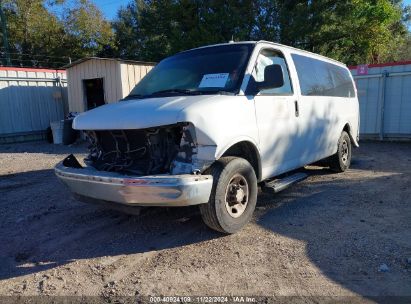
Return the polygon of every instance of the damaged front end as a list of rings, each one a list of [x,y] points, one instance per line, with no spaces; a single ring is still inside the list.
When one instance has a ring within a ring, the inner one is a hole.
[[[88,165],[84,168],[72,154],[55,167],[55,173],[69,188],[78,199],[87,202],[111,202],[134,206],[183,206],[207,203],[211,192],[213,177],[209,175],[197,175],[202,172],[196,164],[203,166],[208,162],[198,161],[198,148],[191,125],[186,122],[172,125],[136,130],[112,130],[86,131],[87,136],[90,142],[89,148],[90,152],[84,162]]]
[[[112,130],[86,131],[86,135],[90,143],[88,156],[85,160],[86,164],[100,171],[116,172],[138,176],[164,174],[185,174],[198,172],[199,168],[193,168],[193,160],[197,153],[197,146],[192,126],[187,123],[179,123],[179,124],[136,130]]]

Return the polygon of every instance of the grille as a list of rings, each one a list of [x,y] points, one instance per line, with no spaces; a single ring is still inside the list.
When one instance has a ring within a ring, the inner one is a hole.
[[[118,130],[90,131],[86,132],[90,142],[89,150],[90,154],[85,160],[88,164],[94,167],[98,170],[131,173],[135,175],[160,174],[170,172],[170,166],[179,151],[179,147],[182,135],[182,126],[177,125],[149,129],[135,130]]]

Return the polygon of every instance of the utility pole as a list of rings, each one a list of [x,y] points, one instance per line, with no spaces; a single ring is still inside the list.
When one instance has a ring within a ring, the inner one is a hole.
[[[12,66],[11,62],[9,50],[8,35],[7,30],[7,26],[6,17],[3,11],[2,4],[2,0],[0,0],[0,15],[2,31],[3,40],[3,44],[6,58],[6,62],[8,66]]]

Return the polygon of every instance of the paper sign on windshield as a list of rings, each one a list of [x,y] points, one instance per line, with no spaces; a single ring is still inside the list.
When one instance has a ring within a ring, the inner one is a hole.
[[[206,87],[221,87],[219,88],[225,87],[226,83],[228,79],[229,73],[218,73],[214,74],[205,74],[202,79],[199,85],[199,88]]]

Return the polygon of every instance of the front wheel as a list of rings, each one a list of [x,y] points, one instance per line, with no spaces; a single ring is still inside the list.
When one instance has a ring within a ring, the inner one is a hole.
[[[257,197],[257,179],[253,168],[247,160],[235,157],[222,157],[211,166],[207,173],[213,175],[213,186],[209,202],[199,206],[202,218],[206,225],[213,229],[224,233],[231,234],[236,232],[246,225],[250,221],[256,205]]]
[[[330,169],[335,172],[342,172],[346,171],[349,167],[351,162],[352,148],[351,144],[351,140],[347,132],[343,131],[338,141],[338,144],[337,153],[330,157],[329,162]]]

